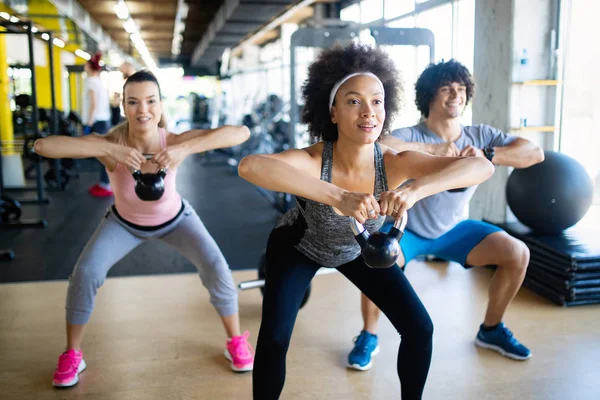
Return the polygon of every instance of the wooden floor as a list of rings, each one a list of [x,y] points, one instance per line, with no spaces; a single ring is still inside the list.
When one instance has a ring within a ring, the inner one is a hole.
[[[52,389],[51,382],[53,369],[64,344],[64,304],[67,282],[0,284],[0,399],[104,399],[117,400],[251,399],[251,375],[231,373],[223,356],[224,334],[218,319],[209,303],[207,294],[195,274],[109,278],[97,296],[97,305],[84,342],[84,353],[88,366],[76,387],[64,390]],[[493,271],[486,269],[466,271],[456,264],[427,264],[416,262],[410,264],[407,273],[429,310],[435,324],[434,355],[424,399],[510,399],[579,400],[600,399],[600,306],[560,308],[522,288],[505,320],[517,337],[533,350],[533,358],[525,362],[513,361],[474,346],[473,339],[485,309],[487,286]],[[395,367],[398,337],[387,320],[382,321],[380,339],[382,351],[369,372],[350,371],[344,367],[344,360],[361,325],[358,291],[339,273],[315,277],[311,298],[299,316],[288,357],[288,376],[282,399],[369,399],[384,400],[401,398]],[[243,328],[251,330],[250,339],[254,346],[260,321],[261,296],[258,290],[240,291],[240,311]],[[255,271],[235,271],[236,282],[254,278]]]

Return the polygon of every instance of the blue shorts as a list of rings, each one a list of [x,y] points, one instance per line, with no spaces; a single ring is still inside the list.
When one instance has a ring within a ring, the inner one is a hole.
[[[412,260],[419,256],[425,256],[429,255],[443,260],[456,262],[467,268],[471,268],[466,263],[466,259],[471,250],[479,244],[484,238],[493,233],[503,231],[499,227],[482,221],[472,220],[465,220],[456,225],[455,227],[443,235],[435,239],[430,239],[422,237],[406,229],[400,243],[405,259],[405,267]],[[379,231],[388,232],[393,223],[385,223]]]

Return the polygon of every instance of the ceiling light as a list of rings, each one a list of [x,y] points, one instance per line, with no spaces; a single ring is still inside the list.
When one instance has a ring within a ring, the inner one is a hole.
[[[4,18],[6,20],[10,20],[10,16],[11,17],[8,13],[4,12],[0,12],[0,17]]]
[[[143,40],[139,32],[135,32],[130,35],[130,40],[135,44],[140,43],[138,42],[143,42]]]
[[[184,0],[178,0],[177,4],[177,8],[174,27],[173,33],[172,48],[171,52],[173,58],[181,53],[181,46],[183,39],[183,33],[185,30],[185,23],[184,21],[187,17],[189,9],[188,5],[186,4]]]
[[[127,7],[127,6],[123,0],[119,0],[114,7],[114,10],[118,18],[123,20],[127,20],[129,17],[129,11]]]
[[[59,47],[64,48],[65,44],[61,39],[55,38],[53,40],[53,44]]]
[[[50,37],[49,36],[47,33],[43,33],[41,36],[43,40],[47,40],[45,41],[49,40]]]
[[[15,23],[19,22],[20,20],[20,19],[14,16],[10,17],[10,22]]]
[[[129,18],[123,24],[124,29],[130,34],[136,32],[138,29],[133,19]]]
[[[86,53],[88,52],[83,51],[80,49],[76,49],[75,52],[76,55],[86,60],[90,60],[91,58],[90,54]]]
[[[180,18],[183,19],[187,19],[187,17],[189,9],[188,5],[184,1],[180,1]]]
[[[157,68],[156,64],[151,56],[139,31],[139,29],[135,22],[131,17],[127,7],[123,0],[119,0],[114,7],[115,12],[120,19],[125,20],[123,24],[124,29],[130,34],[130,39],[140,55],[150,70],[156,70]]]

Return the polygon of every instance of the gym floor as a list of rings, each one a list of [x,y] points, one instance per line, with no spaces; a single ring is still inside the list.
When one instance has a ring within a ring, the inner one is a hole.
[[[109,278],[98,295],[96,309],[88,328],[83,348],[88,368],[81,374],[79,384],[72,389],[52,389],[51,380],[57,357],[64,346],[64,303],[67,285],[64,281],[2,285],[0,292],[0,353],[3,359],[0,374],[0,392],[5,399],[89,399],[134,400],[251,399],[251,374],[232,373],[223,355],[224,335],[220,323],[208,300],[208,295],[195,274],[175,274],[167,276]],[[561,308],[524,289],[520,290],[505,320],[518,338],[531,347],[534,357],[524,362],[513,361],[474,346],[473,339],[485,310],[488,285],[493,271],[484,268],[467,271],[455,264],[412,262],[406,273],[426,305],[435,323],[433,360],[424,399],[464,400],[469,399],[589,400],[600,398],[598,361],[600,357],[600,323],[597,306]],[[399,338],[386,318],[381,320],[380,341],[382,349],[370,371],[362,372],[345,369],[344,361],[361,326],[359,292],[339,273],[315,277],[310,299],[299,315],[287,360],[287,381],[281,399],[389,400],[401,398],[395,367]],[[242,328],[251,330],[250,342],[255,346],[261,312],[260,290],[248,290],[239,294]],[[254,271],[234,271],[236,282],[255,278]]]
[[[116,264],[97,298],[97,305],[84,341],[84,353],[88,368],[75,388],[60,390],[52,388],[51,381],[57,358],[64,347],[64,307],[68,277],[79,253],[112,200],[90,198],[85,191],[98,175],[86,171],[64,192],[51,192],[52,202],[46,206],[25,206],[25,218],[47,217],[49,228],[0,231],[0,248],[12,247],[18,259],[0,264],[0,334],[0,398],[17,399],[251,399],[251,374],[233,374],[223,356],[224,331],[192,264],[164,245],[144,245]],[[506,399],[583,400],[600,398],[598,361],[600,354],[599,306],[560,308],[523,287],[506,315],[506,322],[520,340],[532,348],[533,358],[519,363],[475,347],[472,341],[485,311],[488,285],[493,272],[488,268],[465,270],[456,264],[412,262],[406,273],[430,312],[435,325],[433,360],[424,399]],[[382,348],[371,371],[361,372],[345,369],[345,358],[361,328],[359,293],[342,275],[336,273],[314,278],[312,296],[299,314],[288,358],[288,376],[282,399],[354,399],[385,400],[401,397],[395,368],[399,338],[386,318],[381,321],[380,341]],[[233,270],[236,282],[256,278],[256,263],[278,214],[257,191],[222,164],[204,165],[200,158],[187,160],[179,170],[178,183],[181,193],[192,203],[224,252]],[[259,289],[239,292],[241,328],[251,330],[250,342],[255,345],[261,317],[261,297]]]

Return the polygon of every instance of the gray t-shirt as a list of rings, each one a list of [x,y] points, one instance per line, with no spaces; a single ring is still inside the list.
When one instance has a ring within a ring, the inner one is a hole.
[[[288,226],[298,226],[300,239],[295,245],[296,249],[309,258],[323,266],[334,268],[360,257],[361,249],[353,234],[350,223],[350,217],[339,215],[328,205],[299,197],[297,206],[288,211],[281,219],[277,227]],[[388,190],[387,179],[382,151],[378,143],[375,143],[374,150],[375,176],[374,196],[377,200],[382,193]],[[333,141],[325,141],[322,154],[321,181],[332,182],[333,158]],[[370,219],[365,222],[364,227],[370,233],[378,232],[384,222],[385,218],[381,216],[376,219]]]
[[[408,218],[407,229],[425,238],[437,238],[449,231],[460,222],[468,218],[468,204],[478,186],[473,186],[462,192],[442,192],[423,199],[416,203],[408,212]],[[500,147],[505,146],[513,142],[516,138],[488,125],[481,124],[470,126],[463,126],[461,135],[454,143],[460,151],[469,145],[482,149],[487,146]],[[417,142],[431,144],[444,143],[444,140],[429,130],[424,122],[412,127],[403,128],[393,131],[392,135],[408,142]]]

